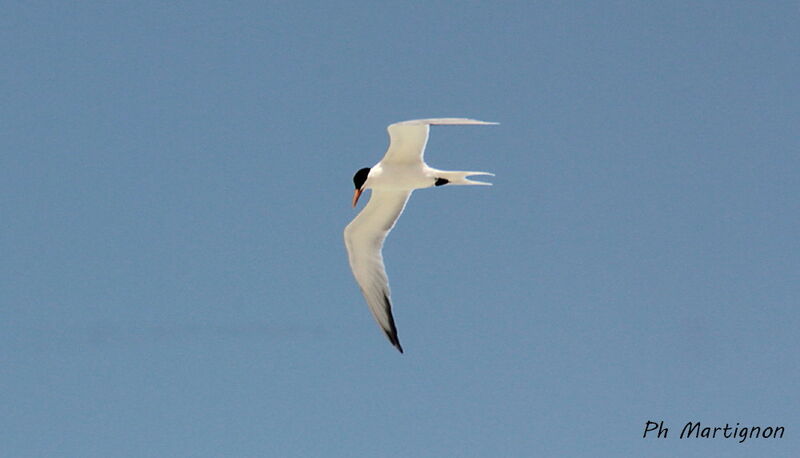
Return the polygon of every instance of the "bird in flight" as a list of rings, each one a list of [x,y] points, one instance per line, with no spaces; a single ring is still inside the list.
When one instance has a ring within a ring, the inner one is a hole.
[[[344,239],[352,272],[375,319],[393,345],[403,354],[392,312],[391,295],[382,255],[382,248],[384,241],[402,213],[411,194],[416,189],[454,185],[491,185],[491,183],[470,180],[469,176],[494,174],[486,172],[446,171],[429,167],[424,161],[424,151],[428,138],[430,125],[490,125],[498,123],[462,118],[433,118],[399,122],[388,126],[390,144],[385,156],[374,167],[358,169],[353,178],[355,189],[352,204],[356,207],[359,197],[365,189],[372,189],[371,198],[365,207],[344,229]]]

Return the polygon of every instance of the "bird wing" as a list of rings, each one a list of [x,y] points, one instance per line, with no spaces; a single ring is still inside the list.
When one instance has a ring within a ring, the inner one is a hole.
[[[423,161],[424,151],[428,138],[430,125],[489,125],[497,123],[464,118],[431,118],[427,119],[410,120],[389,125],[387,129],[390,137],[390,145],[381,162],[410,163]]]
[[[369,202],[344,230],[344,238],[352,271],[357,282],[375,319],[384,331],[390,342],[402,353],[403,351],[399,341],[391,309],[391,298],[388,280],[383,262],[382,247],[385,239],[402,213],[412,191],[378,190],[373,189]]]

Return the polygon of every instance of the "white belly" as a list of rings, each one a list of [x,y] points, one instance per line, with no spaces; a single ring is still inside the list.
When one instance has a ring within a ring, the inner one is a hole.
[[[430,187],[434,185],[435,178],[432,174],[432,170],[424,165],[416,164],[393,164],[391,165],[377,165],[371,170],[369,178],[368,188],[376,189],[397,190],[410,190]]]

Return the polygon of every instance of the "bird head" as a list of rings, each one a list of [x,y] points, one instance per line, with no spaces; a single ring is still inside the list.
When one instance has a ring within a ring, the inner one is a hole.
[[[355,186],[355,190],[352,203],[354,208],[355,207],[360,196],[363,191],[364,191],[366,182],[371,168],[362,168],[355,173],[353,180]]]

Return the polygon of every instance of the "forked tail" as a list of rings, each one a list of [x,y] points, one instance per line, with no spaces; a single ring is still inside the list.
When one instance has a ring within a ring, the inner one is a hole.
[[[437,177],[448,181],[442,184],[455,185],[486,185],[491,186],[491,183],[472,180],[466,177],[471,176],[481,175],[490,176],[494,176],[494,174],[487,172],[465,171],[441,171],[437,170]]]

